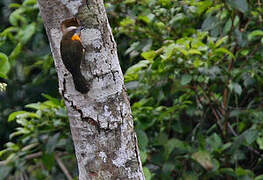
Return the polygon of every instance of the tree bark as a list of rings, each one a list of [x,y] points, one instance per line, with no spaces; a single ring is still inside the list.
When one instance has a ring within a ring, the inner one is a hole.
[[[144,179],[137,143],[136,135],[134,131],[132,115],[123,80],[123,75],[119,64],[115,42],[108,21],[103,3],[103,0],[38,0],[41,13],[49,40],[59,80],[59,90],[65,101],[68,113],[73,141],[78,164],[80,180],[97,179]],[[62,37],[61,26],[62,21],[76,17],[84,28],[81,32],[81,40],[86,51],[84,60],[81,65],[81,72],[90,85],[89,93],[83,94],[75,90],[72,77],[65,67],[61,59],[60,48],[60,41]]]

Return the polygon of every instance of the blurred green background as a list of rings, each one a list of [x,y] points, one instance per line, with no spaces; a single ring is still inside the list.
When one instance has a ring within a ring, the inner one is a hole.
[[[118,53],[121,66],[125,76],[125,82],[129,95],[139,143],[140,153],[146,179],[169,180],[175,179],[196,180],[229,180],[233,179],[244,180],[263,180],[263,65],[263,0],[257,0],[106,0],[105,5],[115,39],[118,45]],[[0,179],[28,179],[36,180],[67,179],[57,162],[57,156],[64,162],[73,179],[77,179],[77,167],[64,103],[58,92],[57,77],[44,28],[39,12],[36,0],[1,0],[0,5],[0,144]],[[3,89],[3,83],[8,85]]]

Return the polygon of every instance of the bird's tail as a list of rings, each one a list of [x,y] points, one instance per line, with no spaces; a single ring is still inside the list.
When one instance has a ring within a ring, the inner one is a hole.
[[[84,94],[88,92],[89,88],[88,82],[80,72],[79,73],[73,74],[72,73],[73,78],[74,86],[75,84],[75,89],[81,93]]]

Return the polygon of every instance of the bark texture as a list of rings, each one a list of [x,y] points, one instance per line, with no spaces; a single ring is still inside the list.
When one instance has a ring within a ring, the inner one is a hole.
[[[144,179],[137,143],[136,135],[134,131],[130,107],[124,86],[123,77],[120,67],[117,54],[116,45],[109,25],[104,6],[103,0],[38,0],[41,13],[49,39],[52,52],[59,79],[59,90],[65,101],[68,112],[73,140],[78,164],[80,180],[97,179]],[[84,27],[81,33],[81,40],[86,51],[85,58],[81,65],[81,73],[90,84],[90,88],[87,94],[82,94],[75,90],[72,77],[65,67],[61,59],[60,48],[60,41],[62,37],[62,33],[60,28],[63,21],[71,18],[76,17]]]

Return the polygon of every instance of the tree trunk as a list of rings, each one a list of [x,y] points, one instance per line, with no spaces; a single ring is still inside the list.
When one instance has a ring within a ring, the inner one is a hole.
[[[123,77],[118,60],[115,42],[108,21],[103,3],[103,0],[73,0],[69,1],[55,0],[38,0],[41,13],[49,40],[59,80],[59,89],[61,94],[65,100],[77,159],[79,171],[79,180],[98,179],[144,179],[137,143],[136,135],[134,131],[131,111],[124,85]],[[62,37],[61,26],[62,21],[76,17],[80,23],[84,28],[81,32],[81,40],[86,51],[84,60],[81,65],[81,73],[89,83],[89,91],[83,94],[75,90],[72,77],[65,67],[61,59],[60,48],[60,41]]]

